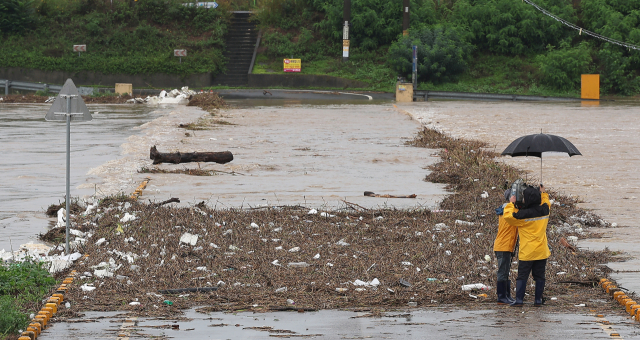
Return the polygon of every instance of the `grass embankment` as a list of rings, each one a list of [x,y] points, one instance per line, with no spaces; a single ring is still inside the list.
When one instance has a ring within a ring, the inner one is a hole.
[[[21,330],[25,330],[28,325],[30,320],[29,315],[40,308],[42,304],[42,300],[56,283],[55,279],[51,276],[47,270],[42,268],[42,264],[29,261],[30,262],[17,263],[6,265],[4,264],[0,265],[0,338],[17,338],[15,335]]]
[[[251,210],[216,209],[202,202],[194,206],[181,208],[148,204],[128,199],[105,199],[93,214],[75,218],[82,231],[92,230],[93,236],[80,250],[90,256],[73,265],[80,272],[91,271],[92,266],[101,265],[109,268],[114,277],[81,277],[74,285],[91,284],[98,288],[89,294],[73,288],[69,294],[73,308],[99,310],[128,310],[140,315],[165,315],[179,313],[182,308],[201,306],[201,311],[311,309],[360,307],[372,312],[406,306],[410,301],[421,307],[460,304],[479,307],[494,306],[494,290],[486,291],[488,297],[475,299],[459,289],[461,285],[480,282],[495,287],[495,261],[491,247],[497,230],[494,209],[503,203],[503,183],[523,176],[520,170],[495,161],[496,154],[483,149],[484,143],[450,138],[436,131],[424,129],[411,144],[419,147],[438,148],[441,162],[433,166],[426,180],[447,184],[454,193],[444,199],[438,211],[381,209],[369,210],[345,201],[345,208],[335,211],[310,213],[309,208],[298,206],[271,207]],[[588,227],[607,225],[597,215],[576,208],[574,199],[551,192],[554,201],[548,231],[549,242],[554,250],[548,264],[546,297],[558,297],[546,305],[549,310],[574,310],[574,305],[590,299],[593,308],[610,309],[609,302],[597,302],[599,278],[607,276],[606,269],[598,265],[611,259],[611,253],[569,249],[561,244],[560,239],[571,235],[581,238],[589,237]],[[218,286],[217,291],[178,296],[160,293],[165,289]],[[194,245],[183,243],[179,240],[186,233],[199,236]],[[375,279],[381,281],[378,287],[353,285],[356,280],[370,282]],[[126,212],[137,218],[127,222],[120,221]],[[293,300],[296,305],[288,305],[287,299]],[[486,190],[489,198],[480,198]],[[136,300],[140,305],[129,305]]]

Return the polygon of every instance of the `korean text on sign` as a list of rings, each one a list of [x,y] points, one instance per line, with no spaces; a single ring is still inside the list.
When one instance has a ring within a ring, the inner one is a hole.
[[[284,72],[301,72],[301,59],[284,59]]]

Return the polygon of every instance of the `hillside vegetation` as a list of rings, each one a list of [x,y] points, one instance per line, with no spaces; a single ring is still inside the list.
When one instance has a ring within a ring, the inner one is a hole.
[[[510,0],[411,0],[411,28],[408,36],[402,36],[402,0],[352,0],[350,33],[351,47],[349,62],[342,62],[342,32],[343,0],[220,0],[217,10],[191,7],[186,0],[4,0],[0,4],[0,67],[16,66],[48,70],[81,71],[133,74],[161,73],[185,75],[207,72],[215,75],[225,70],[224,37],[230,22],[230,10],[253,10],[253,17],[263,30],[262,42],[254,73],[282,73],[282,59],[294,56],[303,60],[302,74],[326,74],[365,81],[374,89],[392,91],[397,75],[411,79],[411,45],[417,45],[419,58],[418,74],[419,88],[460,91],[562,95],[579,95],[580,74],[595,73],[601,74],[601,92],[610,95],[637,95],[640,91],[640,51],[622,47],[583,34],[546,15],[524,1]],[[564,20],[607,37],[640,46],[640,0],[533,0],[536,4]],[[188,49],[188,56],[179,63],[172,49]],[[87,44],[87,52],[79,55],[71,50],[73,44]]]

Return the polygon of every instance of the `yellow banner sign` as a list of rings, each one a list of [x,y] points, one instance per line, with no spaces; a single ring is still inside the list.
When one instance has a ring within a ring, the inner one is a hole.
[[[284,59],[284,72],[301,72],[301,59]]]

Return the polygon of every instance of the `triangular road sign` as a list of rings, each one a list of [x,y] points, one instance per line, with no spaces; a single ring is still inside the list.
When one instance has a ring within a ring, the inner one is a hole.
[[[66,81],[45,117],[45,121],[66,121],[66,113],[71,113],[70,121],[88,121],[92,120],[92,116],[77,89],[71,78]],[[71,97],[69,99],[70,106],[68,111],[67,109],[67,97]]]

